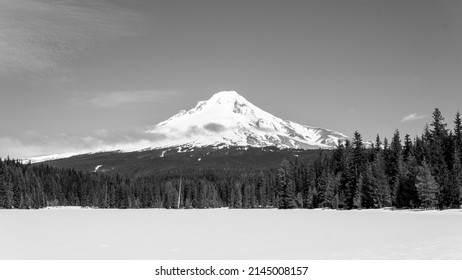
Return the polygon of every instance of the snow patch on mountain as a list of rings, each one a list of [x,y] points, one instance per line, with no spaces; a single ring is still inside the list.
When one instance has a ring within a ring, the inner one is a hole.
[[[94,172],[96,172],[103,166],[101,165],[97,165],[94,170]]]
[[[300,148],[304,149],[327,148],[332,148],[336,146],[339,140],[349,138],[344,134],[331,130],[303,125],[281,119],[259,108],[234,91],[223,91],[213,95],[209,100],[199,102],[196,107],[188,111],[184,110],[146,131],[148,133],[152,133],[169,136],[157,143],[156,147],[183,146],[216,146],[220,145],[261,147],[268,146],[276,146],[280,148]]]
[[[56,160],[60,159],[67,158],[81,154],[85,154],[81,152],[80,153],[76,152],[68,152],[70,153],[54,154],[48,155],[44,155],[33,157],[29,159],[23,159],[22,162],[25,163],[29,163],[27,162],[34,163],[43,162],[47,161]]]
[[[344,141],[349,138],[341,133],[332,130],[304,125],[281,119],[259,108],[234,91],[223,91],[215,94],[208,100],[198,102],[196,106],[190,110],[182,110],[177,114],[145,131],[137,140],[114,144],[85,151],[48,155],[31,158],[32,163],[54,160],[88,153],[109,152],[130,152],[179,147],[178,152],[191,151],[196,147],[214,146],[217,150],[234,146],[243,146],[262,147],[275,146],[279,148],[315,149],[322,148],[330,149],[336,147],[339,141]],[[164,157],[166,150],[159,156]]]

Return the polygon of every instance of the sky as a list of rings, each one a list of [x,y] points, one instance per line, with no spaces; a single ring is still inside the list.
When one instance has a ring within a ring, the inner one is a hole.
[[[401,134],[420,135],[425,124],[431,122],[431,114],[436,107],[442,111],[450,129],[457,111],[462,109],[462,3],[458,1],[399,0],[379,1],[288,0],[284,1],[260,0],[239,1],[209,0],[163,0],[0,0],[0,157],[25,158],[40,155],[90,150],[142,140],[144,130],[185,109],[193,108],[199,101],[209,99],[214,93],[225,90],[235,90],[258,107],[278,117],[302,124],[332,129],[351,136],[357,129],[366,140],[374,140],[377,134],[390,139],[397,128]]]

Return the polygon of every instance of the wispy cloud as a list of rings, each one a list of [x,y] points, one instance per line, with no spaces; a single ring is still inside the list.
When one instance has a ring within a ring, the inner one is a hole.
[[[95,107],[108,108],[120,106],[129,104],[150,103],[154,103],[163,101],[172,96],[177,95],[177,92],[163,91],[153,91],[144,90],[140,91],[121,91],[98,93],[81,93],[72,95],[72,99],[75,103],[82,104],[87,104],[91,105]]]
[[[167,136],[159,133],[145,133],[143,129],[135,129],[128,131],[111,131],[102,129],[94,131],[85,135],[61,133],[49,135],[44,135],[37,132],[30,132],[20,135],[5,137],[0,137],[0,157],[4,158],[8,155],[13,158],[28,158],[46,155],[67,153],[78,154],[101,151],[112,151],[121,149],[127,151],[138,150],[152,146],[157,142],[165,139]]]
[[[426,115],[419,115],[415,113],[411,113],[413,114],[410,114],[402,118],[401,122],[410,122],[415,121],[426,118]]]
[[[132,13],[117,8],[108,1],[80,1],[18,0],[13,1],[0,1],[0,75],[13,74],[34,73],[43,75],[61,71],[66,60],[77,56],[88,49],[90,45],[100,43],[109,38],[134,34],[136,29],[130,24],[135,17]]]

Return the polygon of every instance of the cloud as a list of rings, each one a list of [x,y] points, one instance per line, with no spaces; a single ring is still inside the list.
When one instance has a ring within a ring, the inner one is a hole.
[[[166,139],[166,135],[159,133],[146,133],[142,130],[135,129],[128,131],[120,131],[96,130],[86,135],[59,133],[51,135],[44,135],[37,132],[28,132],[24,134],[8,137],[0,137],[0,157],[10,156],[12,158],[28,158],[45,155],[55,154],[70,153],[78,154],[101,151],[111,151],[118,150],[133,151],[143,149],[155,145],[156,142]]]
[[[200,128],[196,125],[192,125],[194,126],[189,126],[186,132],[186,136],[189,137],[193,135],[200,134],[201,132]]]
[[[38,155],[43,153],[43,148],[37,145],[32,144],[26,145],[19,140],[14,138],[8,137],[2,137],[0,140],[0,157],[5,159],[8,155],[12,158],[25,158],[26,155],[30,156],[33,155]]]
[[[415,121],[426,118],[426,115],[418,115],[415,113],[411,113],[413,114],[410,114],[402,118],[401,122],[410,122]]]
[[[220,132],[225,130],[226,129],[223,125],[216,123],[209,123],[205,125],[204,124],[204,128],[209,131],[214,132]]]
[[[90,46],[104,42],[108,39],[121,36],[131,36],[137,33],[133,23],[138,17],[131,12],[118,8],[112,3],[108,1],[75,1],[71,0],[63,1],[37,0],[16,0],[12,1],[0,1],[0,75],[32,73],[44,75],[64,71],[64,65],[70,58],[74,58],[88,50]]]
[[[175,92],[157,91],[118,91],[114,92],[101,93],[89,94],[80,94],[80,102],[87,103],[92,105],[96,107],[105,107],[103,108],[115,107],[127,104],[140,103],[146,103],[159,102],[164,100],[170,96],[175,95]],[[74,100],[79,100],[79,97],[74,96]]]

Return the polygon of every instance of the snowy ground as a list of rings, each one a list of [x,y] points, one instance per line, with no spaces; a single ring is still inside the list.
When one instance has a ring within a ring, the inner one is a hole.
[[[378,210],[346,211],[324,210],[235,210],[221,209],[199,210],[105,210],[70,208],[35,210],[0,210],[0,259],[314,259],[462,259],[462,210],[440,211],[400,211]]]

